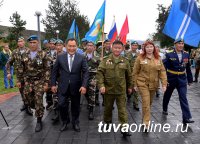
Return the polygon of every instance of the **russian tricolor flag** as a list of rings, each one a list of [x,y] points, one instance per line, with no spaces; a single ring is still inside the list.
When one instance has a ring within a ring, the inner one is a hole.
[[[109,33],[108,35],[108,39],[112,42],[116,40],[118,35],[117,30],[115,19],[114,19]]]

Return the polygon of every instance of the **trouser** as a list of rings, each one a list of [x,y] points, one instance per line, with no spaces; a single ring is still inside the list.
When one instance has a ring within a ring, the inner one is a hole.
[[[138,87],[140,95],[142,99],[142,118],[143,124],[148,125],[150,120],[151,111],[151,107],[153,100],[153,99],[155,95],[156,90],[151,90],[146,86],[142,87]]]
[[[38,117],[42,117],[44,114],[43,98],[44,90],[43,85],[44,87],[44,82],[41,80],[30,80],[28,85],[26,87],[25,85],[24,91],[24,95],[26,98],[30,107],[35,109],[35,116]]]
[[[199,75],[200,67],[196,67],[195,70],[195,81],[199,81],[198,80]]]
[[[13,78],[14,69],[12,65],[10,68],[11,79],[10,80],[8,80],[7,75],[7,70],[5,66],[3,66],[4,78],[4,87],[7,88],[8,88],[10,84],[10,87],[14,87],[14,83]],[[9,81],[9,85],[8,86],[8,81]]]
[[[52,103],[53,105],[53,91],[52,93],[51,89],[50,87],[46,93],[46,103],[51,105]]]
[[[62,95],[58,90],[58,100],[60,115],[61,119],[63,122],[64,123],[68,123],[70,122],[69,111],[69,97],[71,101],[71,107],[72,123],[74,125],[79,123],[80,106],[80,93],[75,94],[77,95],[72,94],[70,90],[70,86],[69,85],[66,95]]]
[[[24,81],[21,81],[21,88],[20,86],[19,91],[21,95],[22,100],[24,103],[24,105],[28,105],[28,101],[25,96],[24,93],[24,89],[25,85]]]
[[[85,95],[88,102],[88,105],[94,107],[95,105],[96,90],[96,74],[90,74],[89,81],[88,82],[88,86],[86,95]]]
[[[182,112],[182,116],[183,120],[192,118],[189,107],[188,101],[186,96],[187,90],[187,85],[180,86],[176,86],[169,83],[169,84],[165,93],[164,92],[163,103],[163,111],[167,111],[168,109],[168,105],[172,94],[175,88],[177,89],[179,97],[180,104]]]
[[[112,121],[112,115],[113,105],[116,99],[116,102],[118,110],[118,119],[121,124],[124,124],[128,122],[128,117],[126,107],[126,99],[127,99],[125,94],[119,95],[109,94],[105,94],[104,97],[104,106],[105,104],[104,111],[104,122],[109,123],[113,122]]]

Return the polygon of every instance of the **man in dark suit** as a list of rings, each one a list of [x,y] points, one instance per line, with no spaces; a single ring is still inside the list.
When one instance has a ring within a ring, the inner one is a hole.
[[[77,46],[77,42],[76,40],[72,38],[73,39],[69,39],[66,41],[66,45],[67,53],[62,54],[57,57],[54,67],[53,67],[51,84],[52,86],[52,92],[56,93],[57,91],[56,82],[58,74],[59,74],[58,85],[58,100],[61,119],[63,123],[63,124],[60,130],[63,131],[67,129],[67,125],[70,121],[69,114],[68,108],[69,110],[69,103],[68,101],[70,97],[71,103],[71,107],[72,121],[73,129],[78,132],[80,131],[79,123],[80,103],[80,97],[81,95],[86,93],[86,89],[89,77],[88,68],[86,60],[83,56],[77,53],[76,54]]]

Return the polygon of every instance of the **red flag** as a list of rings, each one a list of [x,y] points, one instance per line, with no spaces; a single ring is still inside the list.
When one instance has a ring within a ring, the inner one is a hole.
[[[119,40],[123,42],[123,44],[126,44],[126,37],[129,32],[128,18],[126,15],[126,18],[120,32],[119,36]]]

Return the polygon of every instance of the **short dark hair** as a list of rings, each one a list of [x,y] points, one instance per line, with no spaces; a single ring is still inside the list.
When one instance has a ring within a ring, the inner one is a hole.
[[[116,44],[119,44],[123,46],[125,45],[119,40],[115,40],[112,44],[112,46]]]
[[[76,39],[74,38],[68,38],[70,39],[66,39],[66,43],[67,45],[69,41],[75,41],[78,46],[78,43]]]

